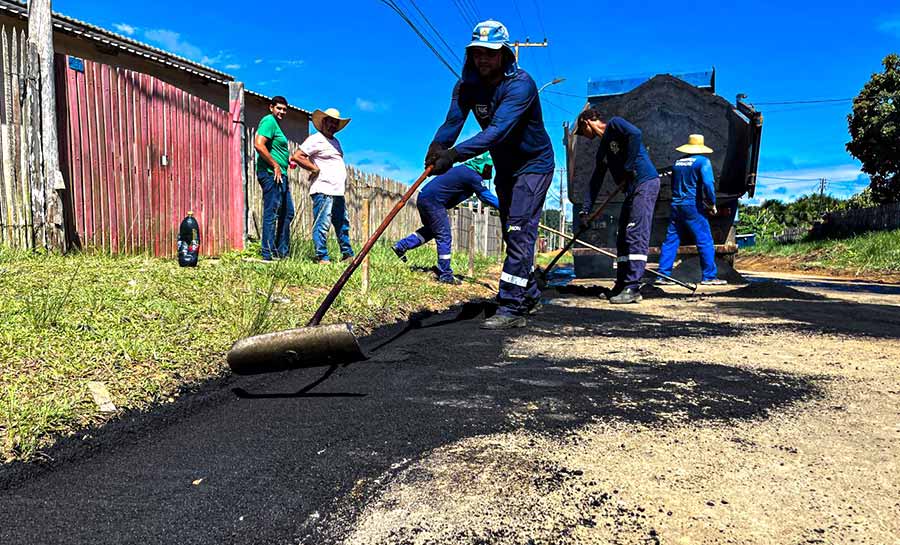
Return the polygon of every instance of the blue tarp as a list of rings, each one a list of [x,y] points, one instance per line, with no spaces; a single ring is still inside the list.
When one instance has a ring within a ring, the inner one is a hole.
[[[597,97],[612,96],[626,93],[636,88],[658,74],[646,74],[637,76],[615,77],[609,77],[588,82],[588,98]],[[714,89],[715,69],[706,71],[675,73],[671,75],[699,88]]]

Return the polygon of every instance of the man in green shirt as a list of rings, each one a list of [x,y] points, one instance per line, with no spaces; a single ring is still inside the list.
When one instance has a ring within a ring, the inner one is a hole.
[[[263,212],[261,250],[261,259],[269,261],[275,258],[283,258],[288,256],[290,248],[290,225],[295,213],[294,206],[287,177],[290,153],[288,141],[278,123],[287,115],[287,100],[281,96],[275,96],[270,101],[269,107],[270,113],[260,120],[254,142],[257,153],[257,178],[263,192]]]

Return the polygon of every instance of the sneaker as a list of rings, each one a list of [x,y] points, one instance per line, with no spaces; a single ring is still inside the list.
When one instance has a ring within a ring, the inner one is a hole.
[[[715,278],[713,279],[709,279],[700,281],[701,285],[707,285],[716,286],[727,285],[728,283],[727,281],[722,279]]]
[[[395,254],[403,263],[407,263],[408,259],[405,254],[407,253],[393,245],[392,249]]]
[[[480,326],[482,329],[495,330],[501,330],[525,327],[527,323],[525,317],[499,314],[495,314],[495,315],[484,320]]]
[[[660,277],[656,277],[652,283],[653,285],[662,286],[669,286],[676,285],[673,281],[663,278]]]
[[[640,292],[637,288],[630,287],[624,289],[617,295],[610,297],[609,302],[612,304],[627,304],[640,302],[642,299]]]
[[[341,257],[341,262],[348,262],[353,260],[355,256],[353,255],[345,255]]]
[[[314,262],[318,265],[330,265],[331,263],[330,259],[319,259]]]
[[[624,285],[616,283],[612,288],[605,290],[605,292],[602,296],[610,299],[620,294],[624,289]]]
[[[461,285],[463,282],[459,279],[454,276],[449,276],[451,277],[444,277],[438,278],[438,281],[442,283],[453,285]]]

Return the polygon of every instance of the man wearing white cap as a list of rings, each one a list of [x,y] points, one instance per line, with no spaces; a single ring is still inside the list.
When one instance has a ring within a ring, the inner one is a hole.
[[[312,122],[318,132],[308,137],[292,155],[291,159],[309,172],[313,182],[310,188],[310,196],[313,202],[313,213],[314,217],[312,237],[315,248],[315,258],[318,264],[327,264],[331,263],[327,246],[327,237],[330,226],[334,227],[343,260],[351,259],[354,255],[349,236],[349,223],[346,212],[345,194],[346,186],[346,170],[342,148],[335,135],[350,122],[350,118],[341,118],[338,109],[330,108],[324,111],[318,109],[313,113]]]
[[[669,225],[666,238],[661,250],[659,265],[659,272],[670,277],[680,242],[686,235],[690,235],[695,239],[703,270],[701,284],[710,285],[722,285],[728,283],[717,278],[717,268],[715,262],[715,251],[709,222],[705,214],[716,214],[716,203],[715,182],[711,161],[703,154],[710,154],[714,151],[705,145],[703,135],[690,135],[688,143],[675,149],[688,155],[676,161],[672,177],[672,202]]]
[[[537,87],[530,75],[518,67],[506,27],[497,21],[489,20],[478,24],[467,47],[462,75],[454,89],[447,117],[435,136],[426,156],[425,164],[433,166],[432,174],[439,175],[448,171],[456,162],[463,162],[489,150],[495,166],[495,183],[507,252],[499,283],[497,314],[484,321],[481,327],[488,329],[506,329],[526,326],[526,316],[538,311],[541,294],[534,276],[534,251],[540,217],[554,170],[554,159],[551,141],[545,129]],[[456,142],[470,112],[483,130],[473,137],[461,142]]]

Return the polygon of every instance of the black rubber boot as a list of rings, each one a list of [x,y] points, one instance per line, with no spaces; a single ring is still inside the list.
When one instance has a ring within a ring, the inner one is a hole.
[[[405,254],[405,251],[401,250],[395,246],[393,246],[392,249],[395,254],[401,261],[405,263],[409,261]]]
[[[480,327],[483,329],[496,330],[501,330],[525,327],[527,323],[526,318],[521,316],[515,316],[496,314],[495,315],[483,321]]]
[[[639,290],[636,288],[629,287],[622,290],[619,294],[612,296],[609,300],[611,304],[624,304],[637,303],[641,301],[642,297]]]

